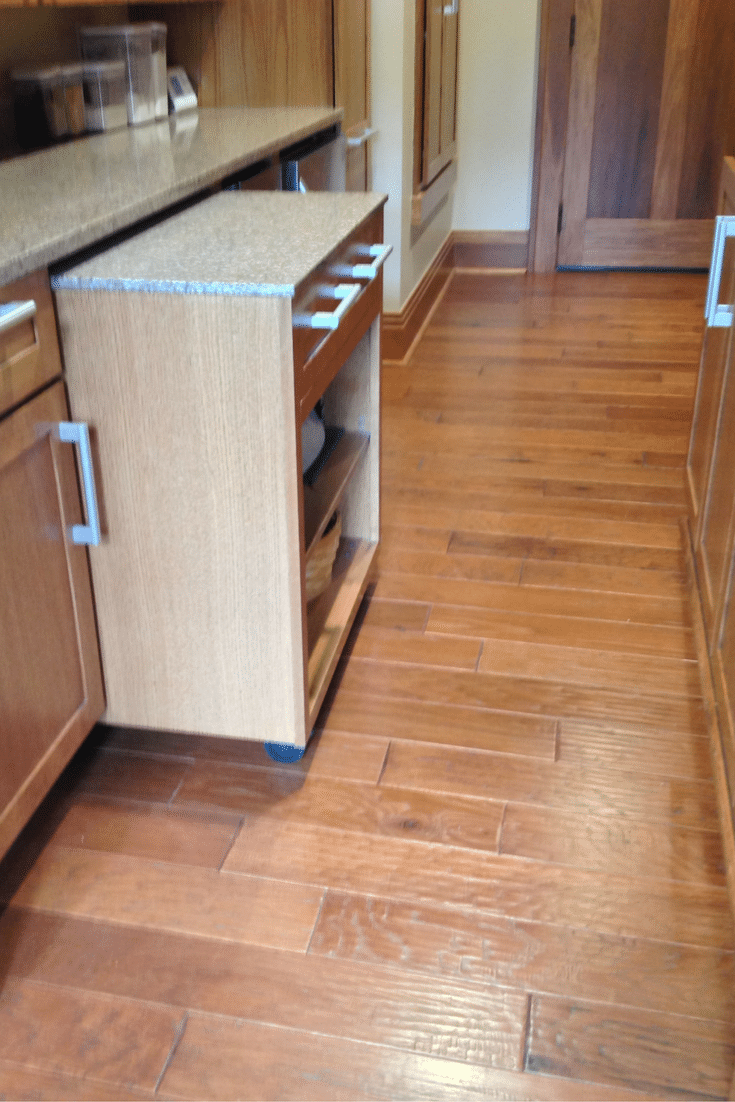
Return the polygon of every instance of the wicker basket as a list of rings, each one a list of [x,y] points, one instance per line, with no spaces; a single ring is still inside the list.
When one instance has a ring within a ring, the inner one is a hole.
[[[336,513],[306,563],[306,571],[305,582],[307,603],[314,600],[329,586],[332,576],[332,571],[341,534],[341,516]]]

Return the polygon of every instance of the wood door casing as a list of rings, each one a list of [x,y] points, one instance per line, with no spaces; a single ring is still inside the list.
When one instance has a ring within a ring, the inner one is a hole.
[[[550,270],[557,266],[704,267],[708,264],[720,166],[735,140],[735,113],[728,90],[735,71],[735,8],[725,0],[654,0],[646,6],[627,0],[543,0],[531,262],[534,270]],[[556,226],[560,204],[563,208],[557,254]],[[575,17],[574,46],[570,46],[570,18]]]
[[[83,521],[72,448],[55,440],[52,424],[69,417],[63,387],[60,381],[0,421],[0,655],[0,729],[3,733],[0,754],[0,855],[9,846],[104,710],[102,679],[86,547],[72,545],[65,534],[70,524]]]

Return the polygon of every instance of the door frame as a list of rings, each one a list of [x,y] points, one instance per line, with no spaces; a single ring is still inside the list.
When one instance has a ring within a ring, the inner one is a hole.
[[[536,118],[534,149],[528,271],[548,272],[556,270],[558,246],[558,217],[562,197],[572,58],[569,42],[571,21],[576,0],[541,0]]]

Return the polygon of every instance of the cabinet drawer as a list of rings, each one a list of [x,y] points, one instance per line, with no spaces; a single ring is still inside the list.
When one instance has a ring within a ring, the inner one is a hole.
[[[369,249],[382,241],[382,209],[364,221],[319,267],[308,280],[298,288],[293,305],[293,333],[294,377],[297,412],[301,420],[305,418],[349,354],[367,330],[382,306],[382,281],[381,258],[371,258]],[[334,328],[312,328],[311,319],[316,314],[333,314],[337,309],[338,313]],[[350,287],[347,308],[340,308],[340,298],[331,295],[331,290],[340,286],[346,289],[339,294],[347,295]],[[374,276],[367,271],[374,259],[378,261]]]
[[[47,272],[42,270],[0,288],[0,304],[15,303],[28,304],[26,309],[20,311],[3,325],[0,318],[0,415],[5,413],[62,372],[53,305]]]

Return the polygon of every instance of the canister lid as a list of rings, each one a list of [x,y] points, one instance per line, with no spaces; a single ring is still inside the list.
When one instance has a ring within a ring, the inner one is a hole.
[[[35,84],[47,86],[54,86],[62,83],[63,79],[61,67],[57,65],[49,67],[12,71],[10,75],[12,82],[17,83]]]
[[[124,37],[149,36],[153,27],[161,28],[165,31],[167,25],[163,24],[141,23],[137,24],[117,25],[105,25],[93,27],[82,27],[79,31],[80,36],[85,38],[108,37]]]
[[[126,72],[126,63],[121,60],[101,60],[97,61],[86,61],[82,63],[83,76],[91,75],[107,77],[113,79],[117,77],[123,77]]]

